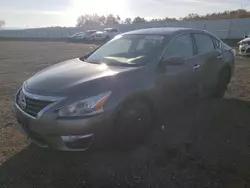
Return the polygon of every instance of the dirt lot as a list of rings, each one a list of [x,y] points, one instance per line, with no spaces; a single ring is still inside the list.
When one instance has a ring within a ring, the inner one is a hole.
[[[61,43],[39,42],[0,42],[0,188],[11,187],[19,188],[50,187],[70,188],[77,187],[141,187],[145,188],[166,187],[221,187],[244,188],[250,186],[250,59],[237,57],[236,74],[223,100],[214,99],[199,101],[190,101],[185,104],[166,110],[160,118],[154,124],[165,125],[165,131],[156,130],[150,143],[135,150],[128,152],[109,150],[103,150],[73,153],[58,152],[40,149],[28,142],[14,127],[16,123],[13,111],[13,100],[14,94],[23,81],[39,70],[57,62],[83,55],[95,47],[90,45]]]

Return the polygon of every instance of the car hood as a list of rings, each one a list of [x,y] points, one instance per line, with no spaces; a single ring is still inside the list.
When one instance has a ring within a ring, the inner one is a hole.
[[[26,81],[24,85],[25,90],[34,94],[47,95],[64,95],[75,94],[79,93],[79,90],[83,91],[88,89],[89,91],[91,85],[91,90],[95,89],[96,90],[111,87],[112,80],[116,82],[120,74],[138,69],[138,67],[128,67],[108,66],[105,64],[94,64],[85,62],[78,59],[74,59],[72,60],[66,61],[47,68],[36,74]]]

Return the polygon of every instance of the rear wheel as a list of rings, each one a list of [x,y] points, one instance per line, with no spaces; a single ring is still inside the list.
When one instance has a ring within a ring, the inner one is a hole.
[[[230,69],[228,68],[226,68],[222,70],[219,76],[218,82],[212,95],[212,97],[221,98],[223,97],[227,89],[228,85],[230,81],[231,76]]]
[[[148,104],[147,105],[144,101],[138,100],[133,100],[126,104],[118,114],[118,115],[115,122],[114,133],[114,140],[113,142],[115,146],[121,149],[129,149],[139,145],[140,144],[145,143],[148,138],[149,140],[151,130],[152,116],[151,110]]]

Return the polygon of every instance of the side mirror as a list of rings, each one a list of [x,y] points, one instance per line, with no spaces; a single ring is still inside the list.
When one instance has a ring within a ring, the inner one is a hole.
[[[184,63],[185,59],[180,57],[175,57],[173,58],[163,59],[160,64],[165,65],[163,66],[172,65],[172,66],[177,65],[175,66],[182,65]]]

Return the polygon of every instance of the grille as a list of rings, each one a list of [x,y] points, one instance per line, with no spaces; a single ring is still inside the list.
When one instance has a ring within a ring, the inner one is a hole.
[[[26,102],[26,106],[24,110],[24,111],[32,116],[36,117],[39,112],[44,108],[53,102],[49,101],[45,101],[28,98],[29,97],[25,96]]]
[[[23,95],[23,93],[20,92],[17,97],[17,103],[20,108],[25,112],[30,115],[34,117],[36,117],[40,111],[50,104],[54,102],[53,101],[49,101],[33,99],[29,97]],[[20,99],[19,101],[21,94],[25,99],[26,104],[25,107],[19,103]]]

